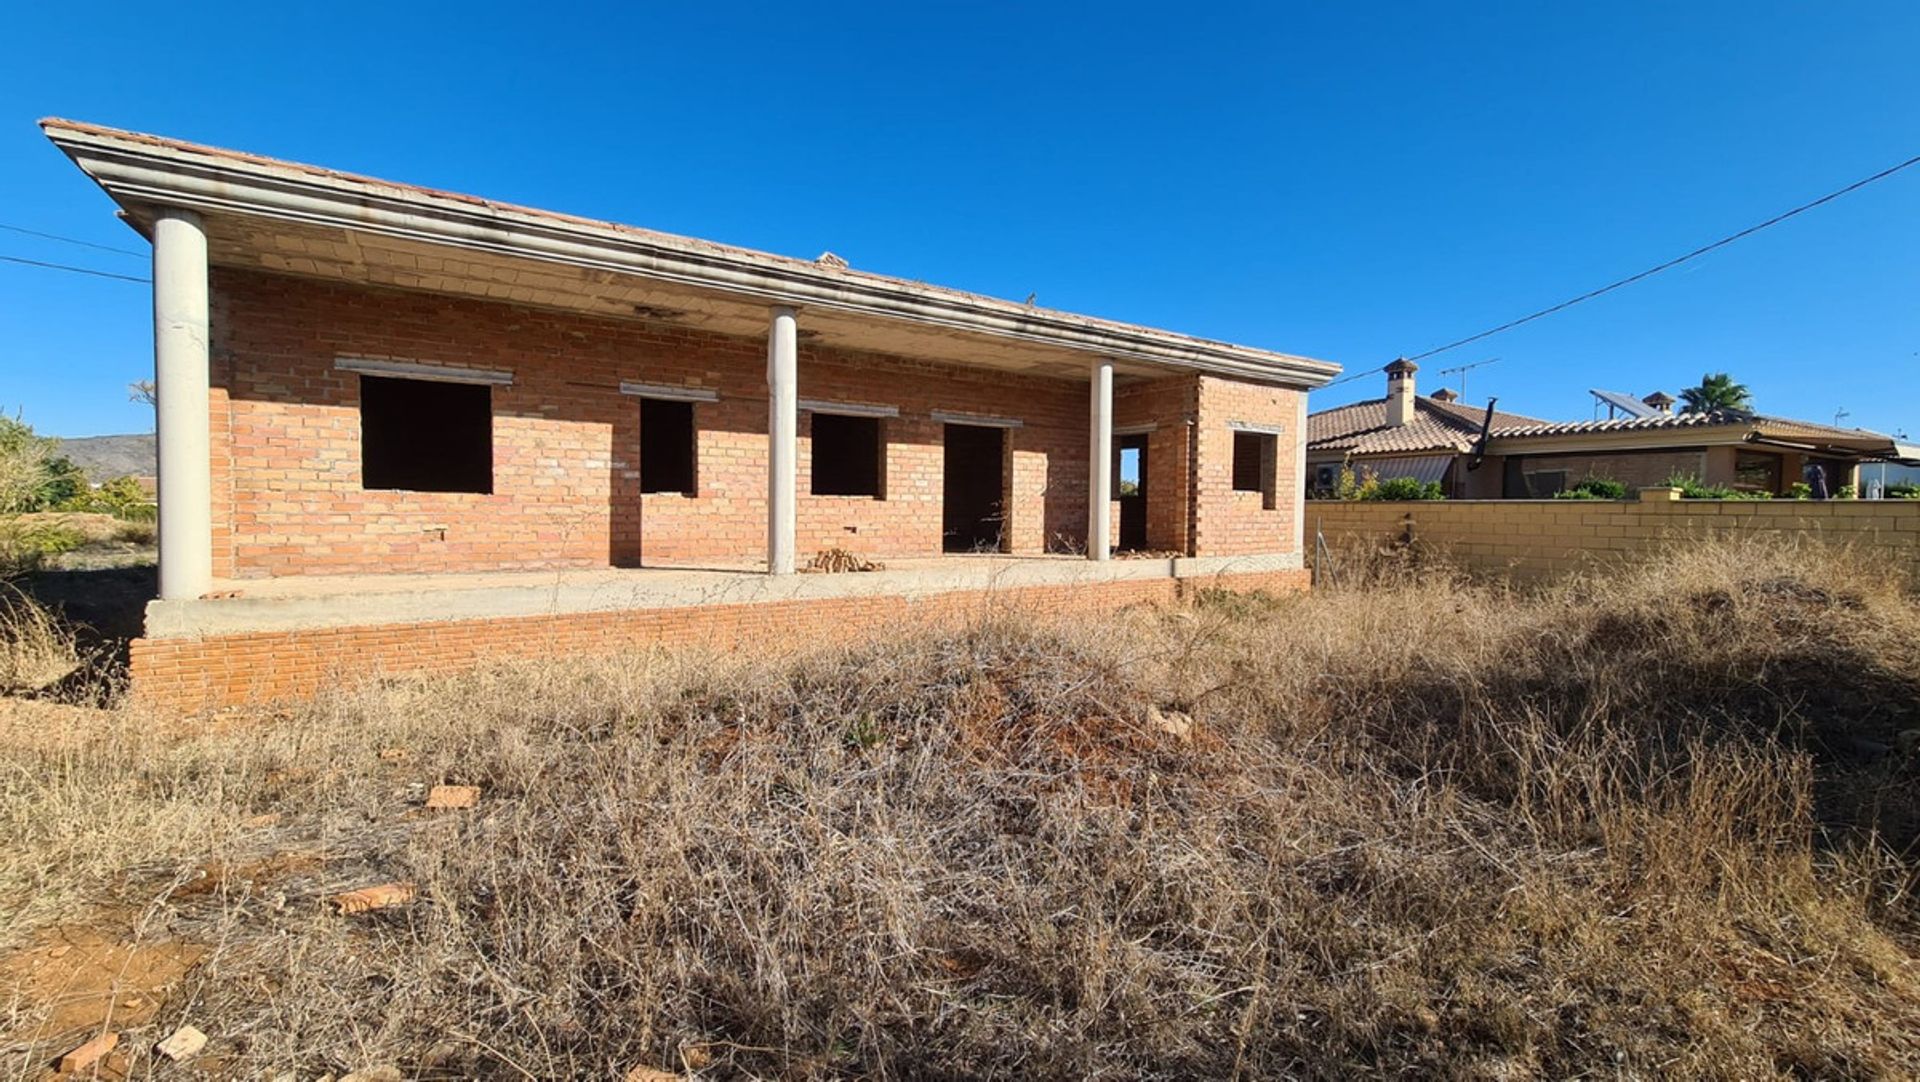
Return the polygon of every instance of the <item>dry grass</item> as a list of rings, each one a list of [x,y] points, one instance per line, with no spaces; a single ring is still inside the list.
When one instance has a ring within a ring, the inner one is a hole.
[[[0,694],[17,694],[55,687],[82,670],[88,658],[74,630],[56,614],[10,583],[0,578]]]
[[[184,734],[120,710],[28,720],[0,749],[0,936],[17,946],[105,907],[133,942],[186,941],[206,950],[130,1048],[188,1021],[211,1033],[219,1071],[250,1076],[396,1065],[417,1076],[604,1077],[640,1063],[720,1077],[1255,1077],[1409,1073],[1453,1076],[1912,1077],[1920,1073],[1920,969],[1915,960],[1915,759],[1895,747],[1920,723],[1920,609],[1902,572],[1832,553],[1722,547],[1524,597],[1427,573],[1290,600],[1212,596],[1179,612],[1136,611],[1112,626],[1072,632],[1010,619],[789,661],[650,654],[361,689],[282,715],[242,715]],[[343,917],[323,903],[333,892],[393,880],[418,884],[416,904]],[[6,1026],[30,1044],[18,1072],[62,1050],[39,1005],[20,1002]],[[483,786],[476,811],[426,815],[420,787],[441,782]],[[1190,740],[1147,720],[1153,707],[1194,716]]]

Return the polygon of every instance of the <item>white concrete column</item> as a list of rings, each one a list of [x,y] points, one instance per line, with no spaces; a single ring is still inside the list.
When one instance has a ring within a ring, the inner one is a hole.
[[[773,308],[769,337],[767,378],[769,394],[769,431],[767,515],[767,556],[769,572],[777,575],[794,574],[796,541],[797,391],[797,326],[795,309],[783,306]]]
[[[1293,450],[1293,464],[1294,492],[1292,497],[1294,550],[1304,554],[1308,545],[1304,536],[1306,499],[1306,485],[1308,480],[1306,454],[1308,422],[1308,392],[1304,388],[1297,393],[1296,429]]]
[[[1112,426],[1113,364],[1109,361],[1096,361],[1091,368],[1089,471],[1089,490],[1087,555],[1090,560],[1103,561],[1109,559],[1113,461]]]
[[[167,600],[200,598],[212,586],[212,537],[209,382],[209,297],[207,241],[199,216],[188,211],[161,211],[153,225],[153,268],[158,508],[159,596]]]

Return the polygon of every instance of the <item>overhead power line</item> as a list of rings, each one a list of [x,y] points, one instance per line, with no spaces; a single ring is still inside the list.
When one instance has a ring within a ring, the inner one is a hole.
[[[1753,225],[1644,270],[1564,301],[1482,331],[1408,357],[1409,361],[1416,361],[1478,341],[1550,315],[1634,283],[1699,257],[1895,174],[1920,163],[1920,154],[1902,162]],[[1346,376],[1327,385],[1333,386],[1383,370],[1384,365]]]
[[[148,253],[83,240],[21,227],[0,222],[0,229],[15,233],[133,257],[145,259]]]
[[[40,261],[5,255],[0,255],[0,261],[45,269],[52,269],[136,283],[151,283],[151,278],[127,275],[62,264]]]

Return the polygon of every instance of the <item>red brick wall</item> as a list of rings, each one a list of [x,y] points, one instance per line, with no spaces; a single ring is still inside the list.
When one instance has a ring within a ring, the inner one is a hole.
[[[1300,535],[1295,518],[1295,494],[1304,489],[1303,465],[1297,453],[1302,391],[1201,376],[1197,381],[1197,420],[1194,437],[1196,462],[1193,553],[1197,555],[1234,555],[1297,552]],[[1262,493],[1233,490],[1232,466],[1235,423],[1277,427],[1274,507],[1267,509]]]
[[[1197,410],[1198,376],[1183,375],[1152,381],[1126,384],[1115,389],[1114,410],[1116,428],[1152,424],[1147,450],[1147,547],[1152,550],[1193,555],[1189,530],[1193,496],[1189,469]],[[1116,520],[1113,536],[1118,540],[1119,528]]]
[[[360,288],[218,268],[213,275],[214,573],[229,579],[328,573],[421,572],[750,562],[764,557],[766,410],[764,341],[421,293]],[[799,365],[801,398],[897,406],[901,416],[881,421],[887,446],[884,499],[810,495],[810,416],[800,419],[798,539],[802,555],[833,545],[880,558],[940,552],[944,430],[932,410],[1019,418],[1024,426],[1008,430],[1006,534],[1013,552],[1078,550],[1085,536],[1087,384],[1080,380],[1050,379],[803,345]],[[1180,376],[1122,385],[1116,392],[1116,425],[1155,423],[1149,446],[1149,548],[1198,555],[1290,552],[1295,549],[1289,487],[1300,484],[1292,437],[1279,437],[1279,506],[1263,511],[1259,495],[1231,491],[1232,421],[1294,426],[1300,392],[1207,377]],[[340,356],[513,371],[516,382],[493,393],[494,492],[487,494],[364,491],[360,481],[359,376],[333,367]],[[639,403],[617,391],[622,380],[710,388],[720,400],[694,405],[698,445],[694,496],[639,493]]]
[[[215,573],[240,578],[299,574],[513,569],[753,560],[764,556],[766,403],[764,341],[419,293],[354,288],[258,273],[215,269],[213,321]],[[902,416],[882,421],[887,448],[885,499],[808,495],[810,418],[801,417],[798,541],[803,554],[834,544],[874,556],[939,552],[943,429],[927,415],[934,409],[1021,418],[1025,427],[1010,430],[1009,529],[1013,552],[1038,552],[1058,538],[1083,538],[1086,482],[1086,384],[801,346],[799,365],[801,398],[896,405]],[[494,491],[491,495],[362,490],[357,376],[333,368],[339,355],[514,371],[515,383],[494,390]],[[638,399],[617,393],[621,380],[713,388],[721,399],[696,405],[698,492],[692,497],[638,493]]]
[[[585,653],[612,653],[657,645],[699,645],[741,648],[803,648],[827,641],[877,633],[896,634],[907,626],[953,624],[999,609],[1053,617],[1145,603],[1169,603],[1203,588],[1305,590],[1309,580],[1305,570],[1176,580],[1160,579],[957,592],[921,598],[883,596],[533,616],[484,620],[353,627],[210,637],[133,640],[130,661],[133,695],[141,704],[168,711],[192,711],[245,703],[310,697],[323,688],[382,674],[450,672],[497,659],[570,656]]]

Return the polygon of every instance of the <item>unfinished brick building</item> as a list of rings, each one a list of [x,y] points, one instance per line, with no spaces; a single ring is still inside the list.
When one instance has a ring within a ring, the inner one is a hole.
[[[906,612],[958,611],[989,596],[1089,607],[1176,595],[1185,583],[1300,586],[1305,393],[1338,371],[1328,363],[1023,305],[857,271],[836,258],[794,259],[78,123],[49,119],[42,127],[153,244],[160,459],[160,591],[132,653],[136,692],[183,708],[314,690],[336,673],[446,668],[490,656],[601,648],[623,643],[883,627]],[[869,575],[795,575],[826,548],[886,561]]]

